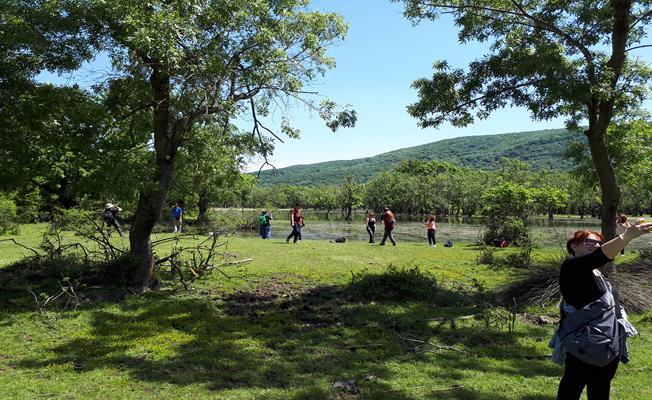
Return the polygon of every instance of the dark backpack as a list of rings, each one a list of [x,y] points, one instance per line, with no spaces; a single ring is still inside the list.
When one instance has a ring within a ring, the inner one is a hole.
[[[444,247],[453,247],[453,242],[452,240],[448,240],[444,245]]]
[[[611,291],[611,285],[603,279],[608,290],[601,297],[582,308],[572,313],[565,313],[561,307],[562,318],[557,333],[565,351],[586,363],[601,367],[606,366],[618,357],[620,353],[620,336],[619,325],[617,321],[617,306],[616,301]]]

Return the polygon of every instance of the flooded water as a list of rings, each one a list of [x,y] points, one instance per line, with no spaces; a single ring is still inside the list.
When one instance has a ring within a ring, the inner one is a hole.
[[[599,220],[577,219],[567,219],[549,220],[538,220],[532,223],[532,234],[535,244],[542,246],[557,246],[565,250],[565,242],[575,230],[582,229],[600,230]],[[338,237],[344,237],[348,240],[367,241],[368,237],[365,227],[364,220],[354,221],[350,223],[345,221],[306,220],[306,225],[302,230],[302,240],[333,240]],[[448,240],[470,242],[480,241],[485,229],[480,219],[476,218],[474,223],[451,221],[437,223],[437,243],[443,243]],[[397,242],[420,242],[427,243],[426,232],[422,222],[404,222],[398,221],[394,230],[393,235]],[[637,239],[628,246],[628,250],[638,250],[643,248],[652,249],[652,235]],[[291,231],[289,224],[282,224],[278,221],[273,227],[273,238],[280,239],[287,237]],[[383,227],[378,222],[376,232],[376,241],[382,239]],[[245,231],[238,234],[244,236],[257,236],[257,231]]]

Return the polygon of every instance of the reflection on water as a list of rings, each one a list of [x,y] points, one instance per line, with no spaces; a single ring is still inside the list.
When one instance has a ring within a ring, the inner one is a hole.
[[[599,220],[564,219],[551,220],[537,220],[532,225],[533,239],[536,244],[543,246],[557,246],[565,250],[565,243],[572,233],[579,229],[589,229],[600,230]],[[350,223],[342,221],[311,220],[306,219],[306,225],[302,230],[302,239],[307,240],[333,240],[337,237],[344,237],[348,240],[368,241],[368,235],[365,229],[364,219]],[[480,241],[484,231],[484,225],[480,222],[481,218],[476,217],[473,224],[461,221],[443,222],[437,222],[437,242],[456,241],[475,242]],[[427,243],[426,232],[422,222],[402,222],[398,221],[393,234],[397,242],[420,242]],[[283,239],[292,232],[289,224],[284,224],[280,222],[273,226],[273,239]],[[634,240],[628,247],[628,250],[638,250],[642,248],[652,249],[652,235]],[[242,231],[237,234],[246,237],[253,237],[258,235],[257,231]],[[383,231],[382,224],[377,223],[376,240],[381,240]]]

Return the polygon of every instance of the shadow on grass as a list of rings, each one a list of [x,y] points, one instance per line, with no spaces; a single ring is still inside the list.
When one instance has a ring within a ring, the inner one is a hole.
[[[290,276],[264,281],[252,292],[237,292],[226,296],[200,295],[154,293],[130,299],[113,306],[98,304],[86,310],[90,315],[90,332],[47,349],[51,357],[23,359],[15,367],[27,369],[38,369],[53,365],[72,365],[77,373],[106,368],[119,369],[139,381],[180,385],[200,384],[212,391],[274,389],[287,389],[273,394],[255,395],[257,399],[291,398],[296,399],[354,398],[411,399],[513,399],[474,386],[475,375],[498,376],[501,382],[513,377],[558,376],[559,370],[548,361],[536,356],[536,350],[521,344],[525,333],[487,331],[476,322],[454,328],[433,322],[432,318],[468,315],[474,310],[459,294],[439,287],[426,276],[406,276],[414,284],[423,286],[410,297],[410,292],[396,291],[391,296],[386,292],[387,277],[360,275],[350,286],[311,286]],[[356,379],[355,387],[348,393],[331,387],[332,382]],[[428,384],[401,384],[415,377],[420,382],[427,378]],[[522,398],[541,400],[553,397],[531,396]]]

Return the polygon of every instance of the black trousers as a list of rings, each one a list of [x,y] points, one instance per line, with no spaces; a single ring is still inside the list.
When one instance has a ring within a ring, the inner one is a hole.
[[[109,227],[113,226],[116,230],[120,236],[124,236],[120,225],[116,218],[114,218],[104,217],[105,223],[107,224],[107,231],[110,235],[110,231],[108,228]]]
[[[435,233],[436,235],[436,230],[434,229],[428,229],[427,231],[428,243],[432,245],[435,245],[436,243],[436,238]]]
[[[620,357],[603,367],[594,366],[586,363],[567,353],[565,364],[564,373],[559,385],[558,391],[557,400],[579,400],[585,386],[587,389],[587,396],[588,400],[609,400],[610,387],[611,381],[615,375],[619,362]]]
[[[383,238],[380,244],[381,245],[385,245],[385,241],[389,238],[389,239],[394,246],[396,245],[396,242],[393,237],[392,234],[393,227],[385,227],[384,229],[384,233]]]
[[[294,237],[293,243],[294,242],[295,242],[302,239],[301,234],[301,225],[299,224],[295,224],[294,226],[293,224],[293,229],[289,236],[287,237],[286,241],[288,241],[292,238]]]
[[[374,243],[375,229],[375,225],[367,225],[366,229],[369,235],[369,243]]]

